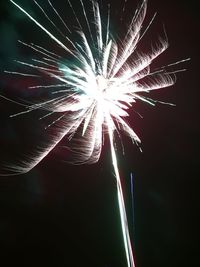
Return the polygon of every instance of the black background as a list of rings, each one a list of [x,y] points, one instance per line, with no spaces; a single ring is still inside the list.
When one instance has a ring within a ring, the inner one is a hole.
[[[142,140],[143,154],[127,138],[123,137],[126,155],[119,149],[120,172],[123,182],[131,233],[137,267],[199,266],[199,238],[198,234],[199,192],[199,119],[198,52],[199,42],[197,1],[170,0],[166,1],[150,0],[148,4],[148,19],[157,11],[158,16],[142,44],[143,49],[151,44],[151,39],[161,34],[164,22],[170,45],[169,49],[157,60],[158,66],[186,58],[191,57],[191,61],[183,64],[177,68],[187,68],[187,72],[179,73],[176,84],[172,87],[151,93],[151,97],[162,101],[176,103],[176,107],[157,104],[156,108],[140,103],[136,103],[136,109],[145,117],[141,120],[134,112],[130,118],[131,124]],[[74,166],[61,162],[56,156],[58,152],[54,151],[28,174],[17,176],[0,178],[0,266],[63,266],[124,267],[126,263],[120,226],[116,195],[116,187],[110,160],[109,147],[106,141],[99,164],[92,165]],[[2,94],[16,94],[16,88],[24,89],[30,82],[19,77],[12,78],[2,73],[6,69],[11,70],[14,65],[12,59],[29,56],[17,42],[17,39],[49,45],[47,37],[8,1],[0,1],[0,48],[1,90]],[[0,129],[1,159],[11,154],[23,144],[27,144],[35,139],[30,135],[36,133],[38,113],[30,114],[12,120],[7,116],[22,109],[2,99],[0,103]],[[112,0],[111,5],[115,19],[113,27],[121,33],[124,29],[118,21],[124,1]],[[134,218],[131,210],[130,177],[132,171],[134,178]],[[126,18],[135,10],[137,1],[128,0]],[[63,11],[66,7],[66,1],[51,1]],[[32,1],[22,1],[17,2],[31,10]],[[80,6],[74,1],[78,11]]]

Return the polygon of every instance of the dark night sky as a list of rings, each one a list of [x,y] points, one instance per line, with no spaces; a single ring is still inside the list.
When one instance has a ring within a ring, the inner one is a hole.
[[[143,120],[133,113],[130,118],[131,124],[142,140],[143,154],[127,138],[123,137],[126,155],[119,149],[119,163],[126,199],[127,209],[136,260],[136,267],[172,267],[199,266],[199,238],[198,234],[199,192],[199,105],[198,101],[200,96],[197,80],[198,62],[198,14],[197,1],[173,0],[164,1],[149,0],[147,22],[156,10],[159,14],[142,44],[143,49],[162,31],[164,22],[170,45],[169,49],[157,61],[158,66],[190,57],[192,61],[181,64],[179,68],[187,68],[187,72],[178,73],[176,84],[172,87],[151,93],[151,97],[166,102],[176,103],[176,107],[158,104],[156,108],[140,103],[136,103],[136,110],[144,116]],[[79,266],[96,267],[126,267],[126,262],[122,240],[116,196],[116,188],[107,141],[105,144],[100,162],[94,165],[73,166],[62,162],[59,157],[59,152],[55,150],[30,172],[24,175],[9,177],[0,177],[0,266],[36,266],[75,267]],[[6,76],[2,71],[13,67],[13,58],[28,58],[31,54],[17,43],[17,39],[49,45],[46,36],[6,0],[0,1],[0,92],[10,96],[20,88],[21,90],[29,85],[29,81]],[[22,110],[17,106],[1,99],[0,104],[0,157],[3,161],[10,155],[16,153],[19,147],[28,145],[35,142],[39,136],[38,113],[22,116],[12,120],[8,118],[9,114]],[[120,14],[114,11],[121,10],[123,1],[111,0],[112,8],[115,19],[113,27],[121,32],[124,28],[117,23]],[[131,171],[134,175],[134,224],[131,211],[130,176]],[[137,0],[128,0],[127,17],[136,6]],[[18,0],[15,1],[30,9],[32,1]],[[53,1],[60,7],[66,7],[66,0]],[[34,8],[35,15],[38,8]]]

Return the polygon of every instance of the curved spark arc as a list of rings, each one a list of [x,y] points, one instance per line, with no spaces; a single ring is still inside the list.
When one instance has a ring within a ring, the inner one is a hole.
[[[14,174],[27,172],[33,168],[66,136],[71,140],[71,151],[74,155],[73,164],[92,163],[98,162],[101,152],[103,135],[106,130],[109,137],[112,160],[117,185],[118,201],[125,251],[128,267],[135,267],[134,262],[122,189],[114,143],[114,132],[119,129],[128,134],[136,144],[140,143],[140,139],[124,119],[129,116],[128,111],[138,99],[154,106],[156,102],[138,93],[163,88],[174,84],[174,79],[162,67],[160,71],[151,72],[150,65],[158,56],[166,50],[168,45],[166,41],[160,39],[155,49],[147,54],[139,54],[136,50],[138,43],[143,37],[148,27],[142,35],[141,31],[147,8],[147,0],[143,0],[142,4],[137,10],[130,24],[124,39],[119,46],[109,32],[110,22],[110,5],[108,9],[106,30],[104,31],[99,4],[95,1],[91,1],[95,23],[91,23],[82,0],[80,2],[89,33],[89,37],[84,32],[79,19],[70,1],[67,1],[72,10],[79,27],[76,32],[81,40],[80,42],[74,42],[67,36],[71,31],[67,26],[62,18],[49,0],[48,2],[67,30],[64,42],[60,40],[13,0],[9,0],[68,54],[78,61],[74,63],[68,62],[63,64],[62,57],[38,45],[20,42],[24,45],[32,49],[40,55],[41,59],[32,59],[33,63],[17,61],[22,65],[46,74],[50,78],[55,80],[58,84],[43,85],[39,84],[30,88],[54,89],[51,99],[37,103],[24,103],[25,111],[10,116],[12,117],[40,109],[48,113],[40,118],[41,120],[55,113],[60,116],[47,126],[47,134],[49,128],[54,127],[56,132],[49,141],[28,155],[19,163],[7,166],[7,170]],[[35,1],[35,3],[58,32],[58,28],[39,4]],[[133,56],[132,63],[126,62]],[[24,76],[32,74],[18,73]],[[142,82],[147,77],[148,81]],[[95,28],[96,34],[92,33]],[[64,33],[60,32],[62,38]],[[62,124],[57,125],[58,121]],[[77,139],[76,134],[80,135]],[[15,74],[18,72],[9,72]]]

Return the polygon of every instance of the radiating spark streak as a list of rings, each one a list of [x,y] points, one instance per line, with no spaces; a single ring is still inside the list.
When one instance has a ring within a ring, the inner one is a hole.
[[[34,47],[34,46],[50,54],[54,56],[55,58],[52,57],[52,60],[56,58],[59,59],[63,58],[57,54],[54,53],[38,45],[31,43],[32,46]]]
[[[45,127],[45,130],[52,126],[53,125],[57,122],[59,121],[67,115],[65,114],[64,114],[49,124]],[[50,114],[49,113],[49,115],[50,115]]]
[[[167,102],[160,101],[158,100],[154,100],[147,97],[145,98],[148,99],[152,102],[155,103],[159,103],[164,105],[175,106],[177,106],[175,104]]]
[[[161,69],[148,73],[147,77],[150,76],[152,76],[156,74],[160,74],[164,73],[165,70],[163,69],[165,68]]]
[[[168,72],[165,73],[167,74],[171,75],[169,74],[174,74],[182,72],[184,72],[188,69],[179,69],[179,70]]]
[[[180,60],[173,63],[171,63],[167,65],[162,66],[158,68],[158,71],[162,71],[167,68],[173,66],[178,65],[178,64],[186,62],[191,60],[191,58],[185,58],[187,59]],[[155,70],[157,70],[156,68]]]
[[[95,63],[93,55],[90,47],[86,37],[84,33],[82,32],[80,32],[80,36],[82,37],[84,46],[85,46],[86,51],[85,52],[87,56],[88,57],[93,70],[95,73]]]
[[[31,112],[31,111],[43,108],[45,111],[46,109],[46,104],[52,102],[52,99],[51,101],[47,101],[42,103],[43,104],[34,104],[30,106],[29,105],[25,105],[19,102],[14,102],[16,103],[20,105],[25,106],[28,110],[23,111],[18,113],[16,113],[12,115],[10,115],[11,118],[14,117],[24,114]],[[13,102],[15,101],[11,101]],[[54,100],[55,102],[55,99]]]
[[[67,0],[70,7],[71,8],[75,18],[81,30],[83,30],[79,20],[72,5],[70,1],[71,0]]]
[[[54,11],[55,13],[63,24],[67,30],[71,33],[70,29],[68,27],[58,12],[55,8],[50,1],[51,0],[48,0],[48,2]]]
[[[56,85],[54,84],[50,85],[45,85],[47,86],[44,85],[30,86],[29,89],[33,89],[46,88],[51,88],[62,87],[66,87],[66,85],[62,84],[59,85],[59,84]],[[55,93],[54,91],[53,93]]]
[[[142,96],[142,97],[138,95],[135,95],[134,93],[135,98],[137,98],[142,101],[147,103],[153,106],[155,106],[155,103],[150,99],[146,97]]]
[[[12,101],[12,102],[25,106],[27,106],[25,107],[29,109],[27,110],[13,114],[9,116],[11,118],[19,116],[25,114],[32,112],[34,110],[40,109],[43,108],[44,110],[44,103],[41,105],[36,105],[38,104],[31,106],[29,106],[21,104],[17,102]]]
[[[0,97],[8,101],[13,103],[24,107],[28,107],[28,106],[24,104],[19,102],[6,97],[2,95],[0,95]]]
[[[32,111],[30,108],[29,110],[27,110],[17,113],[14,114],[9,116],[11,118],[24,114],[28,113]]]
[[[90,121],[95,107],[95,103],[93,103],[93,105],[91,107],[88,115],[85,119],[85,121],[83,129],[82,135],[84,135],[88,127]]]
[[[110,4],[108,4],[108,8],[107,21],[106,36],[106,46],[107,46],[109,39],[109,35],[110,21]]]
[[[125,9],[126,11],[126,6],[127,0],[124,0],[123,6],[122,7],[122,11],[120,19],[121,22],[123,20]]]
[[[123,121],[119,115],[117,118],[120,123],[123,127],[124,129],[130,136],[134,141],[140,143],[141,141],[137,135],[135,133],[127,124],[124,120]]]
[[[30,106],[31,105],[26,105],[19,102],[18,102],[5,98],[7,97],[0,96],[2,97],[3,97],[3,98],[20,105],[25,107],[29,109],[18,113],[16,113],[12,115],[10,115],[11,118],[14,117],[24,114],[25,114],[38,109],[48,110],[48,105],[52,103],[53,102],[55,104],[59,104],[59,102],[67,98],[62,96],[52,100],[48,100],[48,101],[37,104],[28,103],[32,105]],[[60,106],[57,106],[57,110],[58,108]],[[55,113],[55,110],[54,111]]]
[[[45,118],[50,116],[51,115],[55,113],[53,112],[51,112],[39,118],[39,120],[41,120]]]
[[[60,60],[55,59],[51,59],[43,57],[42,59],[45,61],[55,64],[53,65],[59,67],[57,66],[61,64],[62,65],[60,61],[62,60],[58,61]]]
[[[59,90],[51,92],[52,96],[54,94],[63,93],[67,93],[69,91],[68,87],[67,89]],[[66,86],[65,85],[65,87],[66,87]]]
[[[138,43],[139,42],[140,42],[147,32],[152,24],[157,14],[157,11],[153,16],[151,20],[147,26],[145,30],[139,39]]]
[[[125,38],[126,39],[129,34],[130,34],[131,30],[134,25],[137,25],[137,20],[139,17],[142,11],[144,15],[145,13],[146,15],[147,4],[147,0],[143,0],[143,1],[139,8],[137,8],[134,16],[133,17],[128,30],[126,35]]]
[[[42,70],[51,72],[52,70],[52,72],[61,73],[61,71],[59,70],[51,69],[35,65],[21,61],[17,60],[15,60],[15,62],[20,63],[22,65],[24,65],[29,67],[34,68],[38,70]]]
[[[50,76],[55,78],[66,83],[67,84],[77,87],[83,91],[87,92],[88,91],[89,93],[90,89],[89,90],[86,86],[85,88],[86,83],[84,81],[80,80],[78,81],[74,76],[72,80],[72,81],[64,79],[59,76],[52,73],[48,73],[49,75]],[[33,66],[35,67],[34,64]],[[77,82],[79,83],[76,83]]]
[[[22,44],[23,44],[23,45],[28,47],[36,51],[37,52],[41,53],[41,54],[46,56],[52,59],[54,59],[56,58],[51,55],[46,54],[48,53],[42,51],[38,49],[39,48],[43,49],[41,48],[43,47],[41,47],[34,45],[37,47],[39,47],[37,48],[36,48],[32,45],[28,44],[25,43],[19,40],[17,41]]]
[[[36,20],[27,12],[20,6],[17,4],[12,0],[9,0],[18,8],[27,16],[37,25],[52,39],[65,50],[69,53],[73,55],[75,54],[69,49],[59,40],[44,27]]]
[[[34,0],[34,2],[39,8],[45,16],[54,27],[65,39],[65,35],[63,33],[56,25],[49,17],[42,7],[38,4],[38,2]]]
[[[97,2],[93,2],[93,7],[95,20],[96,22],[95,24],[97,32],[97,36],[98,50],[100,52],[102,52],[103,45],[102,34],[102,29],[101,20],[99,6]]]
[[[110,39],[110,41],[106,47],[104,53],[103,57],[103,61],[102,68],[103,76],[107,78],[106,75],[107,75],[108,65],[109,58],[112,45],[112,41]]]
[[[109,64],[108,68],[109,68],[107,76],[107,78],[110,78],[111,76],[112,71],[116,62],[117,62],[118,51],[118,47],[116,43],[112,43],[111,51],[111,55]]]
[[[176,62],[166,65],[160,68],[163,68],[171,66],[177,65],[184,62],[191,60],[191,58],[185,58],[187,59],[180,60]]]
[[[31,74],[18,72],[10,71],[4,71],[5,73],[17,75],[25,76],[26,78],[26,76],[29,77],[41,77],[39,75],[35,75]]]
[[[94,39],[92,34],[90,25],[88,19],[86,12],[85,7],[82,0],[80,0],[80,1],[82,8],[83,13],[86,21],[87,25],[90,35],[91,39],[93,43],[93,46],[95,44]]]
[[[31,59],[35,62],[40,63],[47,66],[55,68],[58,66],[51,64],[50,64],[41,60],[35,59]]]
[[[143,22],[146,14],[147,5],[145,0],[142,4],[140,9],[136,17],[131,24],[129,28],[128,32],[125,37],[125,41],[123,45],[125,46],[125,50],[124,48],[122,54],[120,57],[117,64],[112,73],[112,77],[114,77],[130,56],[133,52],[135,47],[139,40],[139,35],[141,28]],[[136,23],[135,20],[138,19],[138,20]]]
[[[150,68],[148,67],[144,68],[143,70],[136,74],[131,78],[130,78],[123,82],[124,85],[127,86],[133,84],[142,79],[145,77],[149,76],[150,74]]]

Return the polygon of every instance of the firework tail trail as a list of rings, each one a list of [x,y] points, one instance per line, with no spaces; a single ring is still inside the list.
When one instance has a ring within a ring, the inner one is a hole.
[[[131,186],[130,184],[131,188],[131,192],[132,204],[132,217],[133,219],[132,218],[133,227],[134,231],[135,229],[135,212],[134,197],[134,178],[132,172],[130,176],[131,178]]]
[[[122,230],[126,255],[128,267],[135,267],[135,266],[132,249],[129,232],[128,226],[128,222],[126,212],[123,194],[120,176],[118,167],[117,158],[114,146],[114,144],[113,140],[114,140],[113,136],[113,132],[109,122],[108,120],[108,127],[110,143],[111,150],[112,162],[117,183],[117,188],[118,202],[120,215]]]

